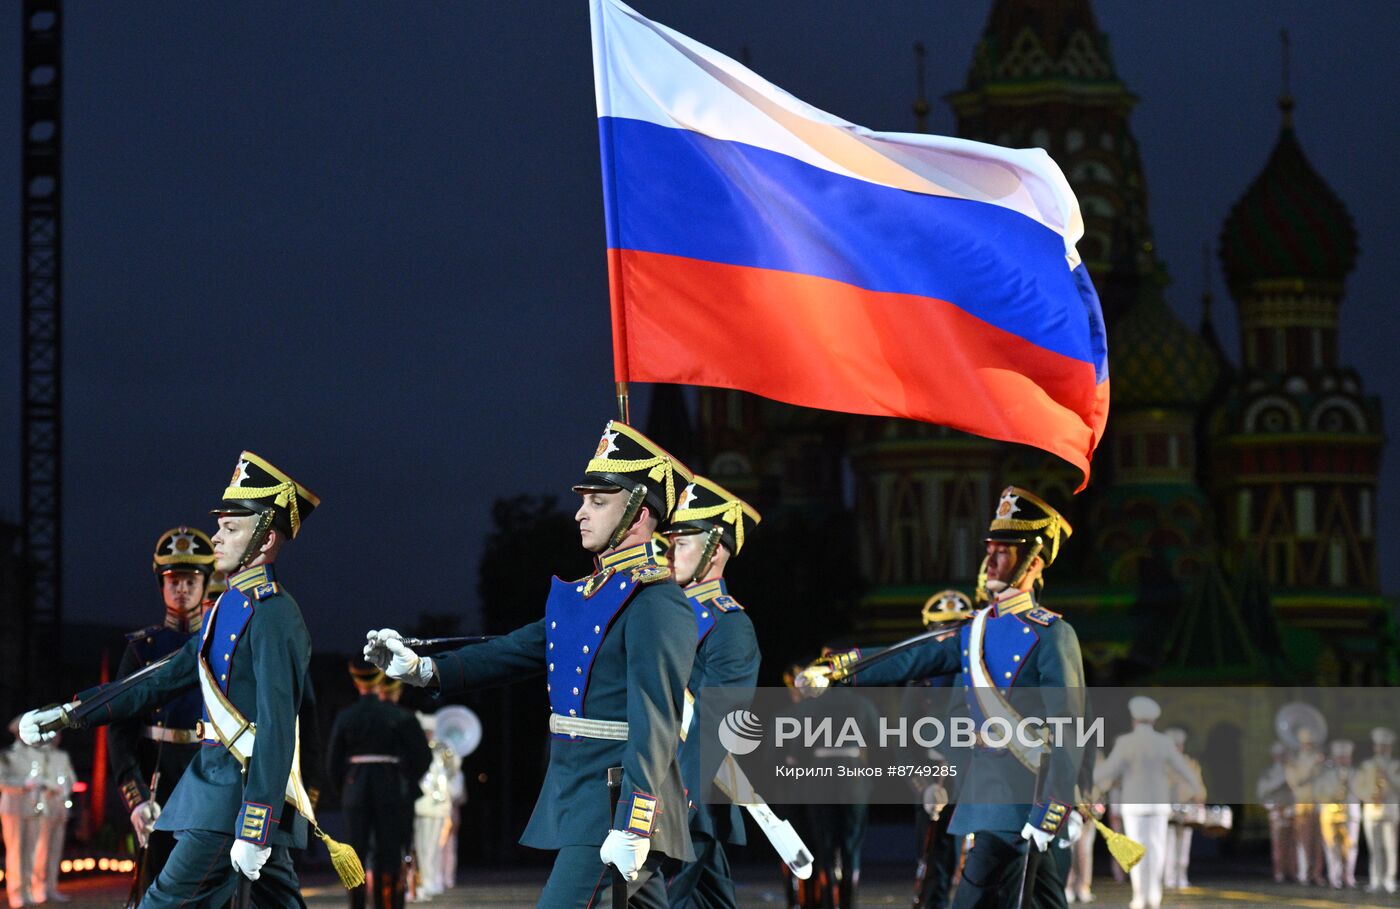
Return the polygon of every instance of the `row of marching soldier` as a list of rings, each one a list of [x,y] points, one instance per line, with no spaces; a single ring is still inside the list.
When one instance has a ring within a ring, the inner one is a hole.
[[[717,484],[693,474],[638,430],[612,421],[577,484],[580,543],[597,557],[595,572],[574,582],[555,581],[542,620],[486,643],[436,656],[416,654],[392,628],[369,633],[364,656],[390,678],[448,694],[532,675],[545,675],[553,746],[541,797],[521,842],[558,853],[539,905],[585,905],[622,880],[634,905],[736,904],[723,845],[744,837],[735,808],[696,804],[692,798],[716,769],[700,766],[689,703],[701,687],[752,686],[760,657],[750,621],[725,584],[724,569],[759,523],[757,512]],[[325,840],[341,879],[352,888],[363,880],[358,855],[365,855],[376,880],[395,877],[394,864],[373,835],[355,851],[331,839],[316,821],[311,751],[317,737],[298,735],[298,717],[313,703],[307,671],[311,644],[300,612],[274,566],[321,500],[263,457],[244,451],[216,509],[219,531],[206,542],[229,585],[196,627],[191,603],[204,599],[195,592],[179,600],[187,614],[169,660],[154,660],[137,676],[84,692],[67,705],[28,712],[19,731],[27,743],[51,739],[59,727],[138,722],[164,761],[164,745],[201,744],[163,804],[154,771],[129,774],[133,820],[147,832],[170,832],[176,845],[139,900],[146,907],[222,904],[246,880],[258,905],[301,905],[290,849],[304,847],[310,832]],[[1005,490],[989,532],[987,582],[991,603],[959,632],[984,635],[983,622],[1014,622],[1028,637],[1002,652],[987,645],[983,660],[1024,685],[1082,686],[1077,640],[1066,621],[1035,603],[1043,569],[1053,562],[1070,527],[1056,511],[1026,490]],[[1024,809],[966,804],[953,812],[953,829],[981,833],[966,860],[958,903],[1007,891],[1009,863],[1035,856],[1062,835],[1075,839],[1083,821],[1060,792]],[[889,682],[970,672],[955,637],[883,667]],[[190,729],[185,718],[150,721],[149,711],[188,695],[202,714]],[[1055,852],[1035,875],[1037,893],[1064,895],[1064,871]],[[165,548],[201,550],[202,534],[180,529]],[[618,768],[620,780],[609,801],[609,768]],[[658,531],[670,542],[669,561],[662,557]]]
[[[533,674],[546,676],[553,747],[544,787],[523,843],[559,852],[540,905],[574,905],[597,898],[617,872],[635,905],[736,904],[723,844],[743,841],[737,808],[700,805],[692,797],[716,771],[700,765],[698,745],[682,734],[693,722],[692,700],[701,687],[749,687],[757,679],[758,649],[751,624],[725,584],[724,568],[758,524],[757,512],[717,484],[694,475],[637,430],[610,422],[577,486],[580,542],[598,557],[595,572],[574,582],[555,581],[543,619],[493,641],[438,656],[416,654],[392,628],[370,632],[362,681],[381,689],[399,681],[449,694]],[[314,729],[314,696],[305,670],[310,647],[299,610],[276,578],[272,564],[320,500],[267,461],[245,451],[224,494],[215,538],[182,526],[161,536],[154,561],[166,609],[165,622],[133,634],[122,667],[139,677],[87,691],[65,706],[26,713],[18,727],[24,742],[50,741],[63,725],[114,723],[113,770],[145,849],[142,903],[155,906],[226,901],[238,875],[257,884],[262,904],[301,904],[288,847],[303,847],[308,829],[326,841],[348,884],[355,879],[347,849],[329,838],[314,820],[318,737],[296,735],[297,728]],[[1005,490],[990,526],[982,609],[947,591],[933,611],[948,632],[861,677],[866,685],[961,677],[971,700],[1003,675],[1013,685],[1081,687],[1084,673],[1072,627],[1035,599],[1070,527],[1055,510],[1027,490]],[[1058,905],[1089,894],[1069,883],[1070,849],[1035,859],[1054,842],[1078,840],[1088,818],[1069,790],[1055,790],[1040,804],[943,806],[947,793],[925,792],[931,821],[948,819],[952,835],[979,834],[964,858],[956,906],[1005,898],[1018,865],[1030,862],[1036,904]],[[410,714],[400,710],[393,744],[350,743],[352,722],[344,717],[332,735],[331,783],[344,786],[353,847],[367,859],[380,907],[398,906],[419,781],[430,762],[424,735]],[[1333,762],[1324,764],[1307,741],[1286,765],[1298,876],[1318,874],[1307,817],[1316,817],[1336,887],[1349,884],[1360,814],[1373,845],[1372,886],[1394,890],[1394,823],[1383,811],[1342,812],[1300,806],[1360,804],[1366,779],[1381,790],[1395,783],[1388,730],[1376,731],[1376,757],[1351,775],[1346,743],[1332,743]],[[1129,835],[1148,842],[1149,860],[1136,872],[1134,905],[1152,909],[1160,902],[1159,876],[1184,886],[1189,841],[1165,821],[1127,821]],[[795,676],[800,688],[831,684],[861,654],[833,653]],[[387,769],[399,778],[400,811],[376,810],[382,786],[357,784]],[[361,792],[371,793],[367,816],[394,828],[382,834],[354,821]],[[929,851],[932,881],[948,876],[947,851]],[[210,608],[208,587],[217,567],[229,583]],[[858,844],[845,860],[851,898],[859,866]],[[607,800],[609,767],[622,770],[615,806]],[[1010,622],[1021,637],[987,633],[989,624]],[[229,873],[205,874],[221,850]],[[1350,788],[1340,795],[1323,790],[1340,776]],[[241,739],[255,727],[262,752]],[[280,694],[276,700],[259,700],[259,685]],[[414,755],[394,753],[416,735]],[[974,647],[983,659],[975,666],[962,653]],[[1112,776],[1114,755],[1094,774]],[[663,558],[658,531],[670,542],[669,558]]]

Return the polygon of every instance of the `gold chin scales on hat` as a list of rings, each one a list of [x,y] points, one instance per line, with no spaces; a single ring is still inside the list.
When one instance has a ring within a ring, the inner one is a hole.
[[[677,578],[683,584],[689,584],[704,577],[720,545],[724,545],[733,556],[742,550],[748,533],[761,522],[761,515],[752,506],[710,479],[696,474],[680,493],[665,534],[669,537],[699,533],[705,534],[705,546],[691,578]]]
[[[677,502],[677,478],[683,484],[691,482],[694,476],[684,465],[638,430],[614,419],[606,424],[593,456],[586,465],[583,478],[571,488],[578,493],[598,492],[611,493],[626,491],[629,495],[621,520],[610,536],[607,549],[615,548],[627,534],[643,506],[650,507],[661,524],[669,517]]]
[[[295,538],[300,531],[301,524],[320,503],[320,498],[274,465],[252,452],[243,450],[219,506],[210,511],[215,516],[256,516],[258,520],[253,534],[238,563],[242,567],[258,552],[270,531],[275,529],[285,538]]]

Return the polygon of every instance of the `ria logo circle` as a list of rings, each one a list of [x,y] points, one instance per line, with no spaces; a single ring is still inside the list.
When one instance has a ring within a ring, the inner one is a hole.
[[[735,755],[746,755],[756,750],[762,742],[763,726],[762,721],[753,713],[745,709],[735,709],[726,715],[719,725],[718,734],[720,742],[726,750]]]

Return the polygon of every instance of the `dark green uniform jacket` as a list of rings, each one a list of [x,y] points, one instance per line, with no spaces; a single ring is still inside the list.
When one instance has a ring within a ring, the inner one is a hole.
[[[444,695],[545,674],[553,712],[562,716],[628,723],[627,741],[553,734],[546,778],[521,844],[540,849],[602,844],[610,829],[629,830],[651,837],[651,851],[683,861],[694,861],[687,821],[687,806],[677,753],[683,694],[695,654],[696,624],[688,602],[665,568],[657,565],[652,544],[647,543],[602,556],[596,574],[572,583],[555,578],[544,618],[497,639],[434,658]],[[610,817],[606,774],[609,767],[624,768],[622,795],[615,815]]]
[[[260,845],[271,844],[305,848],[307,823],[284,799],[295,747],[298,712],[306,686],[311,644],[297,602],[276,583],[271,566],[257,566],[229,577],[229,587],[206,619],[204,636],[193,636],[168,663],[110,702],[91,722],[106,723],[133,717],[199,685],[198,660],[205,660],[234,706],[256,725],[256,744],[245,778],[237,762],[206,727],[206,740],[162,811],[155,829],[171,831],[200,830],[231,834]],[[79,696],[92,696],[96,688]]]
[[[1041,707],[1047,715],[1083,716],[1083,665],[1078,639],[1072,627],[1055,612],[1038,607],[1030,593],[1021,591],[989,607],[981,658],[999,689],[1028,687],[1045,689]],[[1009,804],[994,795],[978,801],[979,782],[994,781],[993,787],[982,792],[1004,791],[996,778],[1004,772],[996,763],[1003,762],[1015,772],[1017,759],[1005,750],[976,749],[969,779],[964,780],[949,831],[958,835],[988,831],[1018,834],[1028,821],[1040,826],[1048,807],[1052,818],[1072,804],[1082,749],[1073,746],[1076,736],[1070,732],[1071,747],[1054,749],[1047,791],[1041,805]],[[969,643],[972,622],[965,623],[953,637],[916,646],[853,676],[858,685],[891,685],[932,676],[962,674],[960,682],[969,693],[968,705],[974,717],[980,716],[975,700],[970,698]]]
[[[690,586],[684,590],[695,614],[699,641],[687,691],[697,700],[681,753],[682,770],[691,803],[691,830],[719,841],[742,845],[746,840],[741,810],[737,805],[705,803],[716,794],[708,792],[719,766],[702,765],[702,736],[696,728],[700,714],[698,702],[705,688],[752,689],[758,678],[760,653],[752,623],[741,605],[729,595],[723,578]],[[723,706],[724,711],[748,707],[752,700],[734,692]]]

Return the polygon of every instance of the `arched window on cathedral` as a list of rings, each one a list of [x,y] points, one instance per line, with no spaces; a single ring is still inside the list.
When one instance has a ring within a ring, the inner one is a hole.
[[[923,542],[925,537],[919,499],[915,485],[906,479],[899,482],[894,493],[894,505],[892,511],[891,534],[893,561],[890,580],[897,582],[915,581],[921,579]]]
[[[1339,536],[1333,536],[1328,542],[1328,582],[1331,587],[1346,587],[1348,580],[1346,546],[1344,539]]]

